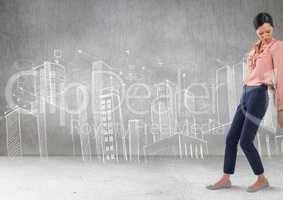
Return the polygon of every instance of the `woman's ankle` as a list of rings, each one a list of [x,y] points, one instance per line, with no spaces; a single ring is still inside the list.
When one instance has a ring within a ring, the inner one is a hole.
[[[223,174],[222,179],[229,180],[230,178],[230,174]]]
[[[264,174],[261,174],[257,176],[257,180],[261,181],[262,180],[267,180],[267,179]]]

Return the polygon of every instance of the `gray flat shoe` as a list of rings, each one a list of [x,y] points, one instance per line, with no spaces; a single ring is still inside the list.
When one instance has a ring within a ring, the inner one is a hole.
[[[257,188],[252,188],[254,187],[249,186],[246,191],[249,192],[256,192],[260,190],[262,190],[269,187],[270,186],[268,180],[265,184]]]
[[[221,186],[210,185],[206,186],[207,189],[212,190],[224,189],[231,188],[232,185],[230,179],[225,185]]]

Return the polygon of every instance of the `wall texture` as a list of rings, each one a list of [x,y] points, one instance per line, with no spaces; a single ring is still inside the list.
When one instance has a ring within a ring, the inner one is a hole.
[[[200,124],[207,124],[210,119],[220,126],[230,121],[234,106],[239,99],[243,58],[256,38],[252,23],[253,18],[259,11],[267,11],[273,15],[275,22],[275,37],[281,40],[283,32],[282,20],[283,1],[277,0],[149,0],[23,0],[0,0],[0,117],[1,115],[0,153],[6,155],[10,149],[13,156],[13,146],[9,146],[9,136],[22,134],[21,140],[10,145],[19,145],[21,151],[17,149],[16,154],[21,152],[25,155],[36,154],[61,155],[86,154],[99,152],[96,134],[93,128],[95,122],[90,107],[87,112],[88,121],[92,129],[89,133],[88,150],[84,150],[83,135],[72,132],[71,120],[66,116],[66,125],[58,125],[56,120],[49,114],[44,118],[47,131],[47,147],[46,153],[43,143],[38,142],[40,137],[35,123],[42,123],[31,117],[21,124],[22,133],[14,127],[7,127],[7,112],[16,108],[9,108],[5,95],[5,89],[11,76],[24,70],[30,70],[46,61],[54,61],[54,50],[58,49],[60,62],[65,68],[65,85],[75,81],[86,85],[89,92],[93,86],[91,74],[93,61],[102,60],[114,69],[126,82],[127,86],[141,80],[135,76],[128,78],[134,74],[141,75],[143,81],[155,95],[154,84],[169,80],[176,84],[200,83],[210,85],[223,81],[227,85],[234,81],[234,86],[227,86],[226,91],[218,90],[209,96],[209,105],[216,108],[204,114],[188,115],[177,113],[177,120],[180,124],[171,122],[177,127],[183,127],[187,119],[191,117]],[[127,156],[130,151],[129,126],[131,119],[143,119],[149,134],[153,133],[152,115],[134,115],[121,106],[124,130]],[[206,134],[202,139],[208,143],[209,154],[223,154],[224,134],[216,135]],[[178,69],[185,73],[183,82],[178,79]],[[234,100],[225,99],[233,87]],[[266,124],[273,129],[272,116]],[[230,110],[230,116],[227,121],[221,121]],[[19,93],[15,92],[13,98],[21,97]],[[34,100],[35,93],[30,96],[30,102]],[[29,81],[25,81],[23,87],[28,87]],[[235,70],[232,78],[229,69]],[[155,138],[147,144],[154,144]],[[263,155],[269,151],[263,149]],[[189,128],[193,122],[189,120]],[[31,131],[35,134],[27,136]],[[165,150],[163,154],[170,155]],[[140,69],[147,70],[140,73]],[[130,76],[122,76],[122,73]],[[207,130],[215,126],[211,125]],[[40,118],[38,114],[34,117]]]

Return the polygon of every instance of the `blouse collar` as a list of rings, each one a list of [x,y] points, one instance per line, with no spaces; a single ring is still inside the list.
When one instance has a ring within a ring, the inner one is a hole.
[[[257,40],[253,45],[253,49],[255,49],[260,45],[261,41],[262,40]],[[270,42],[267,44],[265,45],[268,46],[269,46],[273,44],[276,40],[275,38],[272,38]]]
[[[256,54],[256,49],[260,43],[260,40],[259,40],[253,44],[253,51],[254,49],[253,53],[248,61],[249,61],[248,64],[251,68],[255,68],[256,64],[256,62],[257,58],[261,55],[260,54]],[[268,44],[267,43],[265,48],[268,47],[268,48],[276,41],[277,41],[276,39],[272,38],[272,39]]]

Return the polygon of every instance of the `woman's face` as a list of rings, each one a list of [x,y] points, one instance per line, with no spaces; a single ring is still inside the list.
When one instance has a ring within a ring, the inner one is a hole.
[[[272,39],[273,28],[269,23],[265,23],[262,26],[258,27],[257,31],[256,29],[256,33],[258,37],[262,42],[266,44],[267,43],[269,43]]]

